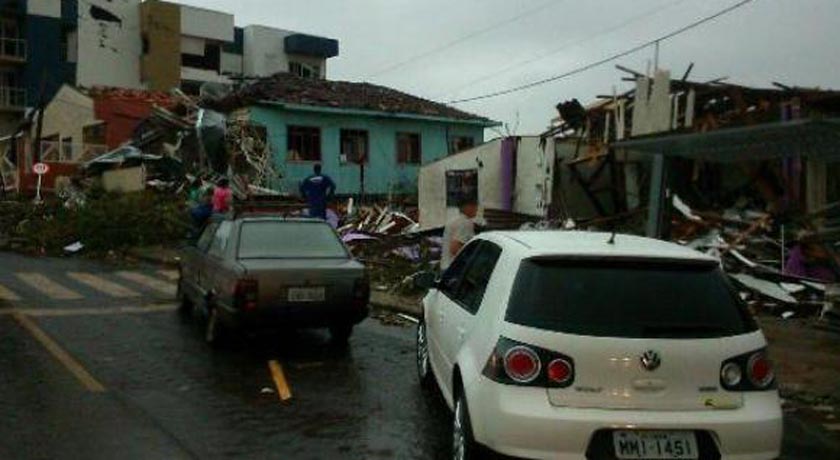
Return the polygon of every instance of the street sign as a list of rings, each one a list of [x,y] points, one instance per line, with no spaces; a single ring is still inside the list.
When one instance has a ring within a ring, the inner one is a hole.
[[[38,177],[37,181],[36,196],[36,202],[41,202],[41,195],[42,177],[49,172],[49,167],[47,164],[39,162],[32,165],[32,170]]]
[[[43,175],[48,173],[49,171],[49,167],[47,164],[38,162],[40,163],[35,163],[32,168],[33,173],[34,173],[38,175]]]

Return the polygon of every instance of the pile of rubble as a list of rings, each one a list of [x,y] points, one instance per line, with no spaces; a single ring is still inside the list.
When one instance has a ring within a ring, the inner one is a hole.
[[[696,211],[674,194],[671,201],[675,211],[671,224],[672,240],[719,258],[722,266],[739,289],[741,297],[748,303],[753,311],[772,314],[787,319],[795,317],[818,317],[822,326],[840,329],[840,311],[833,309],[839,296],[834,285],[840,273],[835,250],[836,237],[829,232],[815,230],[832,224],[830,215],[835,207],[805,216],[783,217],[755,209],[745,199],[722,212]]]
[[[403,294],[415,294],[412,279],[417,273],[436,269],[440,258],[441,239],[432,232],[420,232],[416,217],[416,208],[404,212],[374,205],[355,208],[352,199],[338,211],[343,217],[338,229],[342,239],[357,258],[368,266],[371,279],[371,284],[374,290]]]

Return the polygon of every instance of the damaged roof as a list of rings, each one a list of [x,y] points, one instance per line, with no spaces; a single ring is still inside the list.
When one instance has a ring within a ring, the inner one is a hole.
[[[295,105],[301,105],[334,109],[372,111],[393,114],[404,114],[446,119],[495,126],[498,122],[445,105],[385,87],[367,83],[302,78],[288,73],[279,73],[248,86],[213,105],[224,112],[251,105],[268,102]]]

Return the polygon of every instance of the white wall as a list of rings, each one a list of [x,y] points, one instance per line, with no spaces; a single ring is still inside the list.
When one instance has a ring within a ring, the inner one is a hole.
[[[61,0],[28,0],[27,7],[27,13],[31,15],[37,15],[57,18],[61,17]]]
[[[496,139],[471,149],[442,159],[422,167],[418,179],[418,202],[420,213],[420,223],[422,228],[432,228],[441,227],[458,212],[457,208],[446,208],[446,171],[478,169],[478,196],[480,215],[485,208],[499,209],[503,208],[502,197],[501,164],[501,139]],[[553,168],[554,148],[550,139],[545,151],[539,147],[539,136],[521,137],[517,152],[517,175],[513,192],[513,211],[536,216],[545,216],[550,203]]]
[[[221,73],[243,74],[243,57],[244,56],[230,53],[222,52],[221,57]]]
[[[117,2],[105,0],[86,0],[79,8],[77,83],[81,86],[88,87],[97,85],[136,88],[142,88],[140,72],[140,58],[142,51],[140,28],[139,0],[124,0]],[[90,16],[90,5],[98,6],[121,18],[122,24],[105,21],[97,21]],[[51,0],[58,4],[58,0]]]
[[[234,42],[234,15],[225,13],[201,8],[181,5],[181,35],[204,38],[225,42]]]
[[[244,41],[243,64],[244,74],[250,76],[267,76],[275,73],[288,71],[288,59],[285,53],[284,38],[294,33],[292,32],[255,25],[244,27]]]

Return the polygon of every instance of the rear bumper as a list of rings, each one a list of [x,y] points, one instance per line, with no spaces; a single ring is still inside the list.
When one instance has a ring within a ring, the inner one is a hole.
[[[702,458],[718,458],[722,460],[773,460],[779,457],[782,434],[782,414],[777,392],[746,393],[743,407],[736,410],[683,412],[564,408],[551,406],[544,390],[503,385],[481,378],[465,389],[476,441],[496,453],[522,459],[587,460],[588,451],[595,458],[603,458],[604,442],[611,442],[610,434],[605,438],[605,431],[620,429],[682,430],[699,432],[715,445],[720,454]]]
[[[284,306],[259,308],[249,312],[226,309],[222,308],[222,320],[228,326],[240,329],[251,330],[289,328],[320,328],[338,325],[357,324],[364,320],[369,315],[369,308],[365,306],[360,308],[349,305],[314,305],[302,304],[298,306]]]

